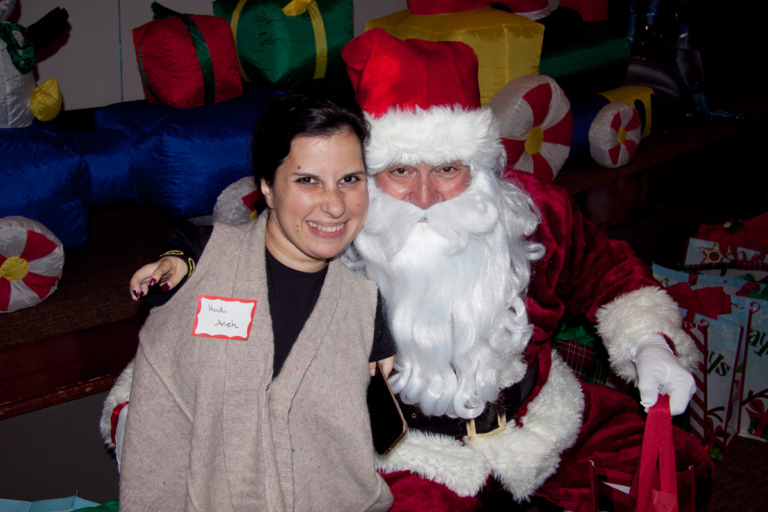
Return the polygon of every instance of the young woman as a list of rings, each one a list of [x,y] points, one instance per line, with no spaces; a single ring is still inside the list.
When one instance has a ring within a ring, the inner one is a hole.
[[[135,364],[121,463],[121,510],[388,510],[393,498],[375,469],[366,397],[369,374],[365,365],[372,356],[378,323],[383,325],[376,286],[347,269],[334,258],[353,241],[365,221],[368,202],[363,146],[368,134],[364,116],[353,100],[333,91],[316,91],[288,94],[275,100],[262,114],[252,142],[253,169],[269,208],[254,222],[242,226],[216,225],[192,276],[165,305],[154,308],[141,333]],[[130,286],[143,292],[152,279],[145,274]]]

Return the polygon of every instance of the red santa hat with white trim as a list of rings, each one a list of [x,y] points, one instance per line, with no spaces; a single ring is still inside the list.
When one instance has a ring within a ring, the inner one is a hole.
[[[414,39],[400,40],[379,29],[372,29],[349,42],[343,49],[342,53],[358,102],[364,110],[371,125],[371,138],[366,147],[366,163],[369,174],[373,175],[395,163],[413,165],[424,162],[434,165],[459,161],[471,167],[473,174],[481,170],[502,174],[506,157],[499,135],[498,123],[489,108],[481,108],[477,71],[477,58],[470,46],[459,42],[431,42]]]

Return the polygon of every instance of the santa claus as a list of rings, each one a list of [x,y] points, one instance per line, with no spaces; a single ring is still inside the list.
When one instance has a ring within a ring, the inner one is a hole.
[[[690,372],[699,357],[693,342],[682,330],[677,305],[661,290],[648,269],[624,243],[608,240],[607,235],[582,217],[565,191],[525,173],[508,173],[504,179],[505,154],[491,110],[480,108],[474,52],[460,43],[431,43],[415,40],[401,41],[374,29],[351,41],[342,52],[359,102],[369,116],[372,137],[366,148],[370,203],[367,223],[345,255],[346,262],[378,283],[398,350],[390,383],[399,398],[410,430],[393,451],[378,460],[396,499],[394,510],[470,509],[481,503],[477,498],[493,478],[519,502],[540,495],[571,510],[589,510],[589,462],[633,472],[637,466],[643,423],[636,402],[603,388],[582,385],[548,342],[566,308],[597,322],[614,371],[640,388],[643,407],[654,405],[659,394],[670,394],[672,414],[683,413],[695,388]],[[695,464],[704,481],[711,476],[711,460],[690,435],[676,431],[680,466]]]
[[[640,388],[641,406],[652,406],[660,393],[670,395],[672,414],[683,413],[695,388],[690,371],[700,358],[692,340],[683,332],[677,306],[658,285],[647,268],[624,243],[609,240],[605,233],[583,218],[565,191],[525,173],[504,173],[505,153],[492,112],[480,107],[477,80],[477,61],[472,49],[461,43],[433,43],[415,40],[401,41],[375,29],[351,41],[342,52],[359,102],[368,114],[372,134],[366,149],[370,204],[366,225],[342,259],[378,284],[398,351],[390,380],[410,429],[392,451],[376,460],[396,499],[392,510],[471,510],[481,507],[488,490],[500,487],[520,503],[538,496],[572,511],[590,511],[589,463],[633,473],[637,467],[644,423],[638,403],[604,387],[581,384],[548,342],[566,308],[597,323],[614,371]],[[712,479],[712,462],[694,438],[680,429],[673,433],[679,467],[693,465],[701,483]],[[125,381],[119,391],[113,390],[105,406],[104,431],[108,437],[110,412],[127,398]],[[154,277],[171,289],[186,271]]]

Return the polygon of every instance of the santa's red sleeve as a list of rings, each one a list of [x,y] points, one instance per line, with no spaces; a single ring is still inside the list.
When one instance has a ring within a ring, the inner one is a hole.
[[[681,365],[690,371],[700,357],[692,340],[682,331],[682,321],[677,305],[653,278],[651,269],[636,256],[625,242],[609,239],[605,230],[596,226],[582,215],[569,193],[560,187],[523,172],[507,172],[506,177],[527,192],[538,208],[541,216],[541,224],[532,238],[546,247],[545,256],[533,264],[528,301],[529,318],[535,327],[534,340],[540,342],[550,337],[555,330],[566,308],[575,313],[583,313],[589,321],[597,322],[599,332],[607,349],[613,370],[631,383],[637,379],[634,365],[631,361],[634,349],[640,339],[649,334],[662,333],[671,339]]]

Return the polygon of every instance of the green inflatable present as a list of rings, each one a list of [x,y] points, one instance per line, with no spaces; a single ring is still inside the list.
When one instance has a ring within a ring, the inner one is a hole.
[[[345,75],[345,68],[341,55],[341,49],[353,36],[353,9],[351,0],[217,0],[213,2],[214,14],[227,20],[230,24],[234,35],[241,75],[245,82],[258,87],[281,89],[291,89],[315,80],[334,80]]]

